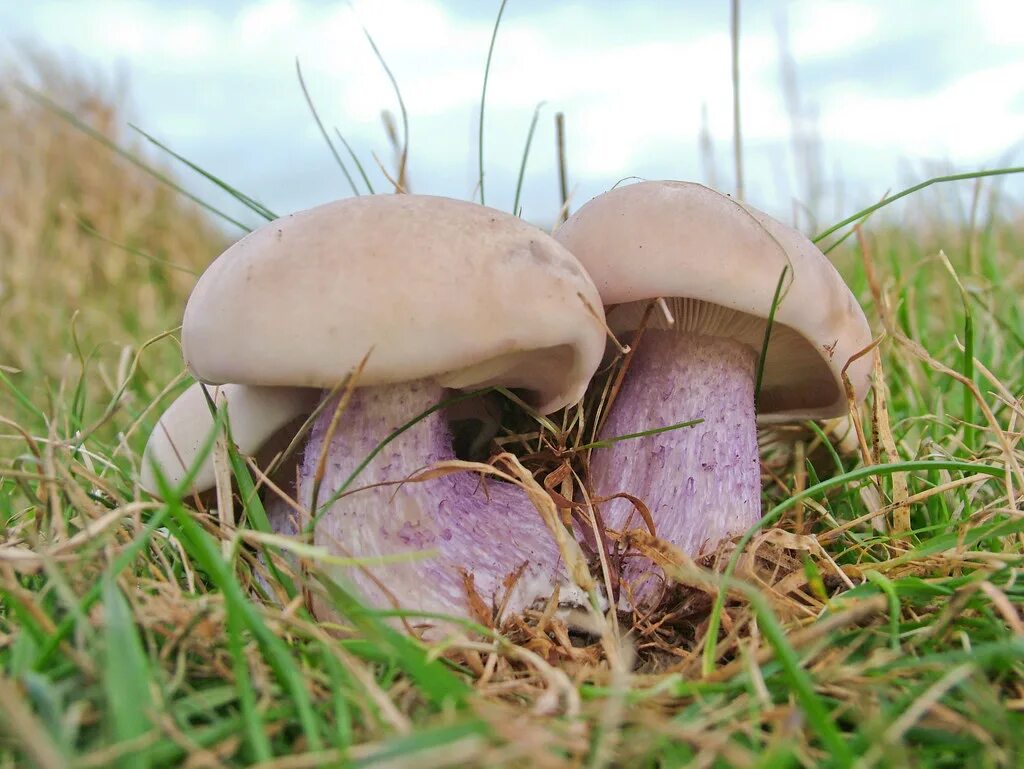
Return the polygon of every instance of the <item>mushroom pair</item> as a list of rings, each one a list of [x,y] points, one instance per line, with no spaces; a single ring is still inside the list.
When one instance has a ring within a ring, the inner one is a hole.
[[[186,362],[200,381],[221,384],[235,441],[248,454],[316,405],[322,391],[336,386],[365,360],[356,389],[337,420],[332,406],[324,409],[312,428],[299,473],[299,500],[307,506],[330,499],[358,469],[352,488],[333,503],[316,525],[315,542],[342,556],[389,558],[387,565],[347,569],[345,575],[376,605],[445,613],[470,614],[470,591],[512,613],[546,597],[566,579],[554,538],[519,487],[460,473],[392,486],[427,465],[454,458],[451,434],[442,411],[414,420],[446,399],[446,388],[471,389],[496,385],[519,389],[545,414],[578,401],[599,364],[606,345],[601,303],[615,332],[627,333],[648,322],[602,431],[607,438],[691,419],[704,420],[695,427],[639,438],[593,452],[591,482],[599,496],[629,491],[649,506],[658,536],[692,553],[751,526],[760,516],[760,478],[756,443],[755,396],[765,421],[833,416],[847,409],[840,371],[870,339],[864,315],[828,260],[801,234],[700,184],[647,182],[613,190],[584,205],[552,238],[515,217],[469,203],[412,194],[343,200],[270,223],[229,248],[201,277],[186,308],[182,334]],[[172,405],[154,432],[143,460],[179,482],[211,426],[208,406],[197,384]],[[760,392],[755,394],[755,377],[773,296],[784,267],[786,278],[768,344]],[[606,525],[618,531],[635,525],[630,504],[615,499],[602,507]],[[641,580],[647,565],[634,558],[623,572],[636,597],[654,594]],[[859,359],[846,370],[859,397],[867,387],[867,364]],[[413,423],[359,470],[361,462],[397,427]],[[657,297],[666,299],[674,322],[644,310]],[[212,486],[213,470],[201,468],[196,489]]]

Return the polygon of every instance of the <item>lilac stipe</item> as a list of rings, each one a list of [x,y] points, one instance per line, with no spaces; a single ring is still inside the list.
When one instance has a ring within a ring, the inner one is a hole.
[[[360,567],[325,567],[358,591],[371,606],[416,610],[468,616],[469,608],[461,568],[473,575],[475,591],[488,605],[499,605],[506,592],[504,580],[525,564],[505,612],[517,612],[550,595],[563,578],[562,563],[555,540],[521,488],[470,472],[459,472],[422,482],[362,488],[372,484],[402,480],[418,470],[454,458],[451,434],[443,413],[435,412],[389,443],[358,476],[349,489],[362,489],[337,499],[315,527],[315,543],[337,555],[362,557],[416,555],[421,551],[434,551],[434,555],[368,567],[386,592]],[[433,381],[422,380],[400,384],[357,388],[341,416],[327,452],[326,470],[318,495],[319,505],[331,498],[361,461],[396,428],[450,396]],[[300,488],[302,503],[309,505],[315,471],[334,409],[331,405],[325,409],[312,428],[301,468]]]
[[[658,536],[693,556],[716,546],[721,540],[745,531],[760,518],[760,477],[754,406],[755,354],[749,347],[722,337],[686,335],[673,331],[647,330],[641,339],[601,436],[608,438],[699,418],[705,420],[698,425],[624,441],[594,450],[591,460],[591,478],[595,493],[602,497],[623,491],[638,497],[648,505]],[[632,584],[635,598],[641,601],[657,596],[662,580],[648,560],[633,553],[624,560],[623,578]],[[599,505],[607,528],[647,528],[629,500],[615,499]]]

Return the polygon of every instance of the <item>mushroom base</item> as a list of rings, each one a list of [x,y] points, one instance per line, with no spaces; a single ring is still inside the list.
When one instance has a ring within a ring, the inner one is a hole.
[[[442,412],[434,412],[386,445],[358,475],[349,488],[357,490],[334,501],[315,527],[315,542],[337,556],[367,558],[387,557],[387,565],[327,567],[332,577],[352,586],[373,606],[479,617],[468,599],[471,589],[489,609],[505,603],[506,613],[519,611],[550,595],[563,576],[559,552],[553,537],[521,488],[463,471],[420,482],[399,483],[412,474],[437,463],[455,459],[450,431]],[[422,380],[405,384],[357,388],[339,421],[326,452],[325,472],[318,493],[318,505],[330,499],[362,461],[393,431],[444,399],[445,390],[432,381]],[[314,478],[334,409],[329,406],[315,422],[306,448],[300,475],[300,499],[310,506]],[[506,599],[506,579],[523,569]]]
[[[705,421],[695,426],[624,441],[593,451],[589,470],[595,493],[605,497],[622,491],[642,499],[651,513],[658,537],[695,556],[753,525],[760,518],[760,477],[754,406],[755,354],[749,347],[722,337],[684,335],[673,331],[647,330],[642,338],[601,435],[607,438],[700,418]],[[646,558],[626,552],[620,573],[638,604],[657,599],[662,579]],[[606,527],[618,531],[648,527],[628,499],[614,499],[599,505]]]

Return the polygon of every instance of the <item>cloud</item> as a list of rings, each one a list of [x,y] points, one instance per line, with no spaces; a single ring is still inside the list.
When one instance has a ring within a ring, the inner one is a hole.
[[[358,18],[346,3],[281,0],[203,5],[193,3],[36,0],[16,12],[0,9],[0,25],[10,39],[29,36],[54,49],[69,49],[108,66],[121,63],[131,71],[139,122],[184,154],[284,212],[344,194],[345,185],[309,115],[293,73],[296,56],[327,127],[339,126],[361,154],[380,188],[387,186],[373,156],[388,164],[391,154],[381,129],[380,110],[398,111],[392,88],[358,25],[365,22],[401,86],[411,120],[411,174],[416,190],[467,197],[476,185],[476,128],[482,76],[496,5],[465,0],[375,0],[357,3]],[[786,5],[743,5],[741,50],[743,123],[754,201],[772,210],[788,211],[791,118],[780,90],[778,12],[785,6],[791,51],[797,63],[804,101],[816,109],[830,167],[838,159],[869,197],[891,186],[895,158],[946,155],[957,162],[984,162],[1020,138],[1021,130],[1020,2],[988,0],[937,15],[926,0],[886,3],[879,0],[794,0]],[[537,101],[546,101],[527,175],[527,210],[548,216],[557,208],[552,113],[567,113],[570,173],[583,199],[630,175],[699,176],[698,139],[704,106],[726,181],[732,120],[727,4],[670,4],[632,0],[626,14],[620,1],[548,2],[518,0],[509,4],[498,36],[487,97],[486,147],[488,203],[509,206],[530,116]]]

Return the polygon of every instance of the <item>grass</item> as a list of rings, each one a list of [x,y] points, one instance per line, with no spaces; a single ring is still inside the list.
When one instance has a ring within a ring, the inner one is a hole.
[[[882,337],[873,392],[858,414],[859,446],[851,454],[834,447],[817,424],[772,429],[761,436],[766,517],[758,527],[696,562],[636,530],[621,539],[655,559],[676,585],[672,599],[650,616],[580,616],[573,627],[547,612],[532,612],[497,629],[463,622],[465,631],[429,647],[394,629],[394,612],[373,612],[320,574],[314,551],[304,551],[299,573],[268,529],[252,464],[223,445],[238,488],[232,527],[211,514],[204,499],[163,503],[138,488],[138,455],[157,413],[184,384],[174,333],[192,277],[224,243],[197,206],[8,86],[0,95],[0,151],[21,161],[0,166],[6,216],[0,218],[0,514],[5,532],[0,555],[0,766],[153,767],[165,766],[592,767],[1017,767],[1024,752],[1024,519],[1020,512],[1024,375],[1024,246],[1020,212],[997,206],[963,215],[937,186],[905,201],[930,217],[902,227],[858,213],[843,224],[859,226],[831,251]],[[85,85],[42,70],[46,90],[96,132],[123,145],[114,107]],[[571,414],[544,421],[547,446],[584,443]],[[344,609],[345,625],[313,622],[307,606],[315,593]],[[533,451],[522,458],[539,476],[564,470],[558,454]]]

